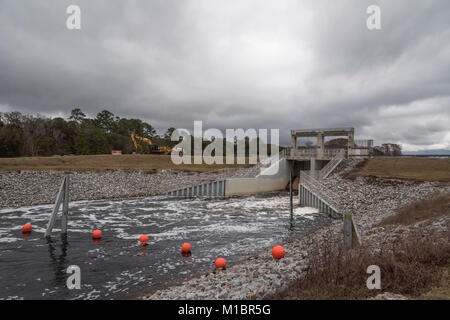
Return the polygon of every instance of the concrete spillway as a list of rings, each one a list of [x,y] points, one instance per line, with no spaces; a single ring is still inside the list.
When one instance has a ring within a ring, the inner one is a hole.
[[[290,164],[286,159],[281,158],[269,167],[261,170],[260,174],[253,178],[228,178],[226,179],[189,187],[177,189],[167,193],[168,196],[183,197],[226,197],[248,195],[274,191],[284,190],[289,180]]]

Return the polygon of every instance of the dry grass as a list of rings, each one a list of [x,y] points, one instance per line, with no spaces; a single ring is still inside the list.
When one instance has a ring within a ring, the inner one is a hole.
[[[284,289],[266,298],[275,299],[363,299],[372,297],[382,292],[390,292],[404,295],[414,298],[426,298],[426,294],[432,290],[437,290],[441,296],[445,293],[445,289],[449,284],[446,276],[450,263],[450,244],[444,239],[433,236],[427,236],[417,233],[388,246],[381,247],[379,252],[373,252],[365,247],[347,254],[341,250],[341,246],[327,242],[319,243],[310,253],[311,259],[305,276],[292,282]],[[381,290],[369,290],[366,286],[366,282],[369,275],[366,271],[369,265],[379,265],[381,272]]]
[[[450,182],[450,159],[418,158],[382,158],[380,159],[368,159],[361,164],[360,165],[344,175],[344,178],[353,179],[359,176],[395,179],[403,179],[419,181],[437,181]]]
[[[418,299],[425,300],[450,300],[450,268],[448,268],[444,271],[444,275],[439,285],[434,287],[428,292],[418,297]]]
[[[395,214],[384,219],[378,224],[381,226],[395,224],[408,225],[423,221],[430,219],[433,219],[450,214],[450,194],[437,194],[428,199],[423,200],[419,200],[398,209],[397,209]]]
[[[177,165],[173,164],[169,155],[122,155],[118,156],[108,155],[88,155],[84,156],[65,156],[43,157],[4,158],[0,158],[0,171],[19,170],[60,170],[83,171],[119,170],[158,170],[165,169],[200,172],[213,171],[225,168],[231,168],[244,167],[249,165],[227,165],[185,164]]]

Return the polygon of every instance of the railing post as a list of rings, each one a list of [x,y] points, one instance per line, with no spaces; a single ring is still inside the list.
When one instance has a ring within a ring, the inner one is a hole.
[[[64,193],[63,210],[61,224],[61,231],[64,235],[65,234],[67,233],[68,217],[69,193],[70,177],[71,176],[67,175],[66,176],[64,184]]]
[[[347,214],[344,214],[344,223],[343,227],[344,237],[344,250],[347,251],[351,250],[352,248],[352,219],[351,214]]]
[[[361,241],[359,233],[355,224],[353,220],[353,218],[352,214],[348,213],[344,215],[344,224],[343,228],[344,234],[344,248],[347,252],[348,251],[357,247],[361,245]]]
[[[57,214],[62,203],[64,197],[64,206],[67,211],[68,209],[68,197],[69,196],[65,197],[66,190],[68,187],[68,175],[64,177],[64,178],[59,189],[53,210],[49,220],[45,234],[45,237],[49,237],[51,234]],[[67,220],[62,220],[62,226],[64,229],[64,223],[65,223],[67,227]],[[67,205],[66,203],[67,200]],[[64,217],[64,212],[63,215]]]

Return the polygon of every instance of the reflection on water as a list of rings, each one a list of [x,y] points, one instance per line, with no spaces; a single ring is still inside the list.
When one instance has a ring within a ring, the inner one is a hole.
[[[68,244],[67,235],[59,234],[61,240],[59,244],[55,242],[52,238],[46,238],[45,240],[48,246],[49,258],[50,256],[49,263],[49,267],[53,269],[54,279],[53,284],[56,286],[64,286],[66,278],[66,271],[67,265],[66,261]],[[57,246],[60,252],[57,252],[57,248],[54,247]]]
[[[68,236],[60,236],[57,220],[51,240],[44,238],[45,227],[51,212],[51,206],[39,206],[0,210],[0,299],[99,299],[122,298],[147,290],[155,285],[160,285],[212,267],[214,259],[221,255],[229,261],[238,260],[290,237],[305,233],[329,222],[329,218],[310,208],[296,208],[292,222],[289,211],[289,199],[287,193],[274,193],[265,195],[230,199],[184,199],[174,200],[161,197],[154,197],[116,201],[87,201],[71,203]],[[81,269],[81,290],[71,290],[66,288],[68,265],[78,265]],[[188,241],[192,246],[192,255],[181,255],[181,244]],[[33,232],[28,235],[21,234],[21,226],[28,222],[33,223]],[[142,234],[148,234],[150,239],[147,246],[140,245],[138,238]],[[95,228],[103,231],[102,239],[93,240],[91,234]]]

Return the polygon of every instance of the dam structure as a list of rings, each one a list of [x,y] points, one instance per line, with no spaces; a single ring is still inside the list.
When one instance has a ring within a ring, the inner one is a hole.
[[[176,197],[228,197],[249,195],[268,192],[285,190],[290,180],[290,174],[293,178],[299,178],[298,195],[300,205],[314,207],[331,215],[342,214],[336,195],[324,187],[320,180],[327,178],[344,159],[355,157],[367,157],[371,154],[373,146],[373,140],[355,140],[355,128],[330,128],[328,129],[311,129],[291,130],[290,146],[282,150],[275,162],[273,157],[264,160],[257,164],[260,168],[260,172],[256,177],[248,178],[227,178],[216,181],[169,191],[166,195]],[[325,141],[330,137],[340,137],[333,140]],[[305,141],[299,144],[298,139]]]

